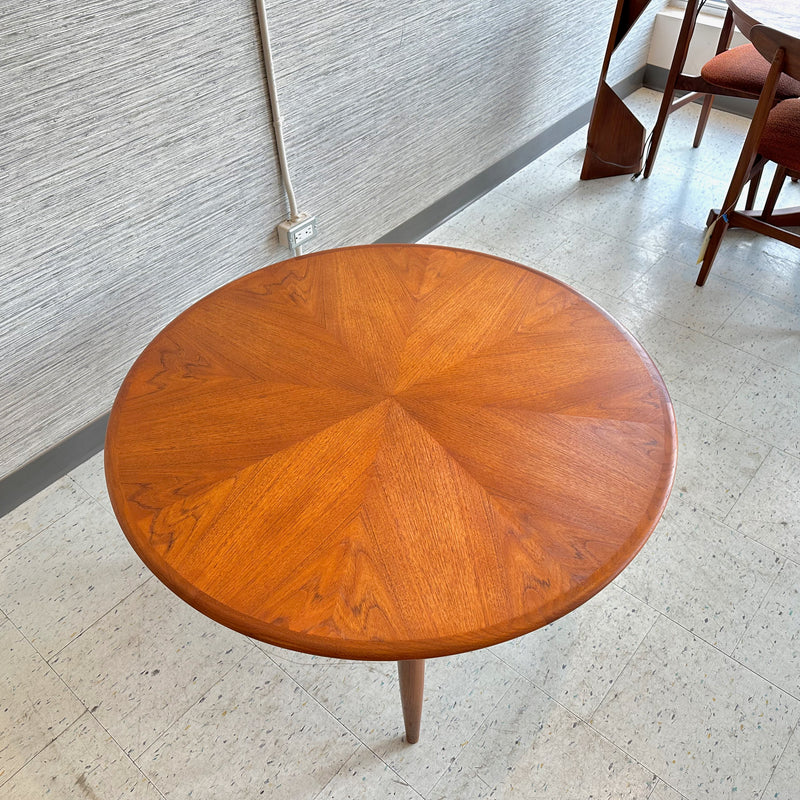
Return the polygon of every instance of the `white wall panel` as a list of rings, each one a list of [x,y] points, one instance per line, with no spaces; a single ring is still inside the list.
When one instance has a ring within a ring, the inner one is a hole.
[[[149,0],[54,0],[43,5],[0,1],[0,478],[107,411],[128,365],[154,333],[184,307],[227,280],[285,256],[274,240],[274,225],[285,216],[285,199],[279,183],[254,7],[249,0],[153,2]],[[540,133],[593,96],[615,0],[436,1],[311,0],[268,5],[289,156],[301,209],[319,215],[319,248],[377,239]],[[621,77],[643,65],[652,10],[617,58],[614,75]]]

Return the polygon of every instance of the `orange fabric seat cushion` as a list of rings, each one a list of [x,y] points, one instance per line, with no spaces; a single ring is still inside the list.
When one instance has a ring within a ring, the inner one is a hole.
[[[791,170],[800,171],[800,99],[790,99],[779,103],[770,112],[758,149],[759,153],[770,160],[787,167]]]
[[[760,93],[766,80],[770,65],[751,44],[746,44],[721,53],[705,64],[701,71],[702,77],[708,82],[720,87],[748,92],[757,97]],[[800,82],[783,73],[778,80],[777,97],[781,99],[800,97]]]

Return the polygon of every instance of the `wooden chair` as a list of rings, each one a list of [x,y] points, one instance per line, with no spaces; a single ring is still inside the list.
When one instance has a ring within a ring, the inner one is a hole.
[[[774,105],[779,82],[784,74],[800,80],[800,40],[760,24],[751,30],[751,39],[758,52],[771,63],[764,85],[725,199],[720,210],[712,210],[708,220],[713,226],[696,283],[699,287],[704,285],[724,235],[729,227],[743,227],[774,238],[800,248],[800,234],[785,229],[800,225],[800,207],[776,210],[775,206],[786,176],[797,177],[800,173],[800,98],[786,99]],[[778,166],[763,211],[739,210],[734,209],[744,187],[750,181],[757,180],[767,162],[773,162]]]
[[[755,99],[759,97],[770,66],[750,43],[729,50],[734,28],[732,10],[727,11],[718,43],[715,57],[704,66],[699,76],[688,75],[683,72],[698,13],[703,4],[703,0],[688,0],[685,13],[655,126],[653,131],[644,169],[643,178],[649,177],[654,165],[667,120],[671,114],[691,102],[703,97],[703,102],[693,144],[696,149],[701,143],[715,95]],[[800,84],[785,75],[778,88],[777,99],[800,96]],[[674,102],[676,91],[690,92]]]

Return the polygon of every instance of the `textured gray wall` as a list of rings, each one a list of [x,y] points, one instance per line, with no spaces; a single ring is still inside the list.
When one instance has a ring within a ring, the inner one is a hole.
[[[274,240],[274,227],[286,214],[272,136],[254,6],[251,0],[174,0],[170,3],[141,0],[54,0],[42,5],[0,0],[0,477],[7,475],[108,410],[127,367],[153,334],[185,306],[228,280],[286,256]],[[289,157],[300,208],[318,215],[321,233],[315,248],[375,240],[529,140],[593,96],[615,0],[444,0],[348,1],[312,0],[302,3],[271,3],[268,8]],[[616,61],[614,76],[620,79],[644,64],[646,40],[658,0]]]

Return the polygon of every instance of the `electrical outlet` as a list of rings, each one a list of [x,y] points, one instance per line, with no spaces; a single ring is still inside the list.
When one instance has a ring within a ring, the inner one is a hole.
[[[277,230],[279,242],[286,247],[293,250],[302,245],[314,237],[317,231],[316,222],[316,218],[302,213],[296,220],[287,220],[281,223],[277,226]]]

